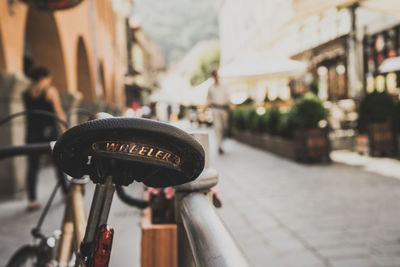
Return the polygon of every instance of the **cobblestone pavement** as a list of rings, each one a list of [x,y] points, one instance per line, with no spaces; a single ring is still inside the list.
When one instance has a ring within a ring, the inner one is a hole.
[[[253,266],[282,266],[305,267],[324,266],[341,267],[400,266],[400,181],[392,177],[383,176],[366,170],[365,166],[353,166],[336,163],[325,165],[303,165],[239,143],[228,139],[224,144],[226,153],[220,157],[212,150],[211,163],[220,173],[220,188],[223,207],[219,213]],[[375,164],[373,160],[368,164]]]

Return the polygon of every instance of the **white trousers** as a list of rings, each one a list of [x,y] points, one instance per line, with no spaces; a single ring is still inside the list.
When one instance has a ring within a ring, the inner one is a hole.
[[[213,125],[215,133],[216,134],[218,147],[221,148],[224,137],[224,133],[226,132],[228,124],[228,113],[226,110],[217,108],[212,108],[213,120]]]

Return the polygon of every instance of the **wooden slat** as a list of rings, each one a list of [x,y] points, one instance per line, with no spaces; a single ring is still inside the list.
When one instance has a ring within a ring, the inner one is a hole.
[[[151,224],[151,208],[144,209],[141,225],[142,230],[141,247],[141,267],[177,267],[177,229],[176,224]]]

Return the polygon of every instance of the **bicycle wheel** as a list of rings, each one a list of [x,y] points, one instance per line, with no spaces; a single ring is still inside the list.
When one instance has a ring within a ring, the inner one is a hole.
[[[26,245],[22,247],[12,256],[12,257],[7,264],[6,267],[45,267],[45,263],[43,263],[43,259],[41,256],[41,249],[36,246]]]
[[[149,202],[142,199],[133,197],[129,194],[126,191],[121,185],[116,185],[116,192],[119,198],[125,203],[130,206],[132,206],[136,207],[140,209],[143,209],[149,206],[150,204]]]

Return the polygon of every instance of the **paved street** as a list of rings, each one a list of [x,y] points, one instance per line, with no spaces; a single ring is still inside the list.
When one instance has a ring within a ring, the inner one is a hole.
[[[388,266],[400,266],[400,181],[394,178],[382,176],[366,170],[361,166],[349,166],[337,163],[326,165],[304,165],[293,162],[230,140],[225,143],[227,153],[221,157],[212,152],[212,162],[220,172],[220,187],[224,208],[220,210],[220,214],[252,264],[252,266],[323,266],[346,267]],[[396,161],[397,169],[400,164]],[[368,164],[374,164],[373,160]]]
[[[226,154],[219,156],[213,149],[211,155],[211,163],[220,173],[220,187],[223,206],[219,213],[253,266],[304,266],[308,267],[321,266],[346,267],[391,266],[400,266],[400,180],[392,177],[389,168],[400,167],[400,162],[389,160],[389,164],[381,164],[382,173],[371,165],[383,160],[353,161],[345,154],[335,154],[333,158],[345,158],[346,163],[351,164],[335,163],[328,165],[302,165],[228,139],[225,145]],[[140,229],[138,225],[140,218],[140,212],[126,206],[116,198],[112,208],[110,222],[116,229],[111,266],[126,266],[127,261],[132,266],[139,266]],[[25,202],[20,200],[0,203],[0,233],[3,239],[0,245],[0,263],[1,267],[18,245],[31,240],[29,232],[39,213],[28,214],[24,212]],[[53,229],[59,227],[62,211],[61,200],[57,199],[47,221],[44,231],[48,234]],[[52,169],[43,169],[39,195],[42,203],[54,183]],[[85,202],[90,202],[92,185],[89,184]]]

